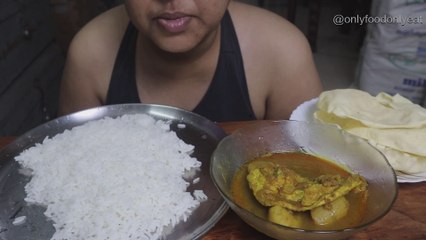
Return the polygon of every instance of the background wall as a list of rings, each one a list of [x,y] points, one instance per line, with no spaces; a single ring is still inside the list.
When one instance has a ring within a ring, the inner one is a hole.
[[[7,135],[19,134],[49,119],[55,114],[58,82],[63,65],[63,56],[60,49],[54,40],[53,25],[50,16],[50,5],[48,1],[34,0],[19,1],[11,0],[2,0],[0,4],[0,106],[0,135]]]
[[[58,102],[58,89],[64,63],[66,50],[73,36],[85,23],[98,14],[116,4],[114,0],[0,0],[0,132],[0,136],[19,135],[38,125],[56,117]]]

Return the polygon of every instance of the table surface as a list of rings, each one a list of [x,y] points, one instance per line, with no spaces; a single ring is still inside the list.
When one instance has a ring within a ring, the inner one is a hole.
[[[398,196],[392,208],[387,215],[361,232],[357,233],[348,239],[352,240],[363,240],[378,239],[382,240],[387,239],[422,240],[426,240],[426,181],[419,183],[403,183],[399,184],[399,189]],[[265,240],[272,239],[267,236],[262,234],[243,222],[232,210],[229,210],[220,221],[202,237],[202,240]],[[236,129],[252,124],[256,124],[256,121],[238,122],[220,123],[219,125],[223,128],[225,132],[230,133]],[[14,137],[0,137],[0,149],[14,140]]]

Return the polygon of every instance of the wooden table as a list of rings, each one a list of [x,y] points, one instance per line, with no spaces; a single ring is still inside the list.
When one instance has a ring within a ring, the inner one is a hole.
[[[363,231],[349,238],[351,240],[369,240],[373,239],[384,240],[388,239],[397,240],[401,239],[406,240],[426,240],[426,182],[420,183],[409,183],[399,184],[399,191],[398,196],[390,212],[384,217]],[[202,240],[266,240],[271,239],[247,225],[230,209],[221,220],[208,232],[202,238]],[[236,129],[242,127],[252,124],[256,124],[256,122],[232,122],[219,124],[228,134]],[[15,137],[0,137],[0,149],[12,141]]]

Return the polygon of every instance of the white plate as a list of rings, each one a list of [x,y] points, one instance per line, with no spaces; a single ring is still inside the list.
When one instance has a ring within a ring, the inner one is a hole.
[[[303,121],[310,122],[315,121],[314,116],[314,112],[317,110],[316,105],[318,101],[318,98],[313,98],[315,99],[312,99],[303,103],[296,108],[292,113],[290,117],[290,120]]]
[[[315,121],[314,114],[317,109],[316,105],[318,101],[318,98],[314,98],[299,105],[292,113],[290,117],[290,120],[301,121],[309,122],[313,122]],[[396,171],[397,179],[398,183],[410,183],[421,182],[426,181],[426,172],[422,173],[412,174],[407,174],[402,172]]]

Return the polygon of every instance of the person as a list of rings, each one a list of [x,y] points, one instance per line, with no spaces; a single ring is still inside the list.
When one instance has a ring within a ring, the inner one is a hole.
[[[279,15],[253,5],[230,0],[125,0],[123,4],[105,12],[91,21],[78,32],[70,44],[60,89],[59,114],[64,115],[80,110],[103,105],[127,103],[143,103],[168,105],[195,112],[214,121],[239,121],[257,119],[288,119],[293,110],[300,104],[318,96],[322,90],[321,82],[314,64],[311,49],[303,33]]]

